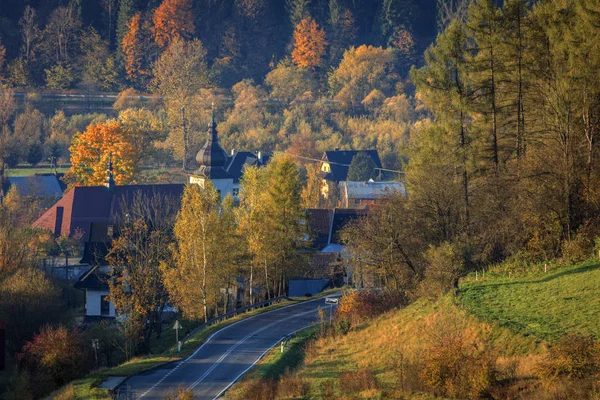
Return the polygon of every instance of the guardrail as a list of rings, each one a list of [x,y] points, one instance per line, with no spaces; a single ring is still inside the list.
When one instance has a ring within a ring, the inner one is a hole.
[[[182,344],[186,342],[189,338],[199,331],[214,324],[228,319],[236,316],[240,314],[244,314],[257,308],[261,308],[267,306],[278,303],[285,299],[291,299],[287,296],[280,296],[265,301],[242,307],[222,315],[216,317],[211,319],[197,327],[193,330],[182,340]]]

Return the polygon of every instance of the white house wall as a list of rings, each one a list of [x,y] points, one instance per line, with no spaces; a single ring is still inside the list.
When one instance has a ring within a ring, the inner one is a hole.
[[[100,290],[86,289],[86,316],[102,316],[101,311],[101,296],[109,295],[109,290]],[[114,306],[111,301],[109,304],[109,314],[103,316],[114,317],[116,315]]]

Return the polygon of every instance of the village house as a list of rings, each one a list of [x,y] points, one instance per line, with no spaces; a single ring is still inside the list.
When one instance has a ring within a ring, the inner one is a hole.
[[[381,169],[382,164],[377,150],[340,150],[336,148],[334,151],[326,151],[323,156],[320,169],[322,178],[321,195],[326,199],[331,197],[335,197],[338,189],[338,184],[347,180],[350,165],[355,156],[362,153],[368,156],[372,160],[374,167]]]
[[[361,209],[375,206],[387,197],[396,194],[406,196],[406,191],[405,184],[401,182],[390,181],[378,182],[369,179],[369,181],[361,182],[348,181],[339,183],[339,206],[343,208],[357,208]]]

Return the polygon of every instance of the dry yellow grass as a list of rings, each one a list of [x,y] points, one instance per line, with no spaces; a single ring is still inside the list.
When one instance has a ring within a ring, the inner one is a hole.
[[[352,371],[367,370],[372,372],[380,384],[379,389],[373,389],[354,395],[363,398],[403,398],[407,392],[413,392],[411,399],[419,389],[419,380],[415,373],[418,365],[423,359],[423,352],[427,341],[428,321],[434,314],[448,314],[453,318],[462,319],[468,330],[487,338],[493,351],[499,355],[498,368],[506,375],[529,374],[530,364],[533,357],[542,350],[535,339],[514,334],[503,328],[489,326],[477,320],[455,305],[452,297],[447,296],[436,302],[420,300],[402,310],[391,311],[356,329],[343,336],[327,337],[314,342],[307,349],[304,365],[299,374],[311,383],[310,398],[324,398],[333,394],[337,398],[343,398],[344,394],[340,387],[339,376],[345,372]],[[431,395],[420,394],[418,398],[435,398]]]

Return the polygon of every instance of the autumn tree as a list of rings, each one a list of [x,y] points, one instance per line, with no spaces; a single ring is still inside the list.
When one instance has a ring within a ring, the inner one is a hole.
[[[25,59],[29,61],[32,54],[32,49],[35,41],[39,35],[39,30],[36,21],[36,13],[34,8],[28,5],[25,9],[23,15],[19,21],[19,26],[21,30],[21,35],[23,42],[23,50],[25,54]]]
[[[210,106],[210,98],[201,90],[212,86],[212,78],[206,60],[207,51],[198,39],[188,42],[176,38],[161,55],[154,65],[153,72],[154,78],[151,84],[153,91],[165,97],[165,106],[170,133],[165,146],[172,150],[176,159],[182,160],[189,156],[189,150],[184,135],[184,123],[189,129],[194,121],[198,127],[199,122],[194,120],[202,110],[208,118],[206,111]]]
[[[374,89],[377,89],[384,93],[390,93],[399,78],[395,69],[395,59],[393,50],[370,46],[363,45],[357,48],[352,47],[345,52],[342,60],[337,69],[333,71],[329,77],[329,83],[330,87],[335,94],[335,98],[343,103],[354,107],[359,106],[360,102]]]
[[[245,238],[247,253],[248,251],[248,263],[249,291],[250,303],[254,303],[255,294],[254,292],[255,282],[264,282],[266,291],[266,297],[270,296],[269,274],[268,245],[266,238],[268,234],[268,228],[263,223],[265,216],[266,210],[264,206],[264,198],[265,194],[264,190],[265,178],[264,170],[260,169],[255,166],[250,166],[244,170],[243,176],[241,180],[240,201],[240,205],[237,211],[239,224],[238,229],[241,237]],[[261,278],[257,279],[261,274],[264,280]],[[260,274],[261,269],[264,271]]]
[[[172,257],[169,248],[174,241],[173,228],[180,200],[173,195],[157,192],[144,194],[139,191],[127,204],[123,204],[123,217],[118,222],[118,237],[114,239],[107,258],[112,279],[109,280],[110,298],[119,314],[127,315],[125,335],[127,340],[131,342],[136,353],[148,351],[151,335],[155,332],[159,337],[162,330],[162,313],[168,301],[168,294],[164,284],[163,268],[168,269],[172,268]]]
[[[141,79],[150,73],[143,68],[143,44],[144,42],[142,28],[141,13],[139,12],[132,16],[130,20],[127,22],[126,27],[121,44],[121,47],[124,58],[126,75],[130,82],[138,83]]]
[[[0,177],[4,179],[4,172],[5,164],[9,163],[13,163],[15,158],[18,160],[18,147],[10,127],[10,123],[13,117],[16,107],[12,91],[5,87],[0,86]]]
[[[133,180],[140,165],[135,163],[139,156],[140,148],[136,149],[130,138],[124,130],[122,125],[117,120],[112,120],[105,123],[90,124],[84,132],[76,134],[69,150],[71,154],[71,167],[67,174],[70,181],[77,185],[102,185],[106,178],[106,170],[109,159],[112,155],[114,170],[114,178],[117,184],[125,184]]]
[[[320,208],[321,202],[321,190],[322,178],[320,174],[320,170],[319,165],[310,163],[306,165],[306,180],[302,188],[301,195],[302,203],[302,207],[306,209],[311,208]]]
[[[304,211],[301,206],[301,187],[299,177],[299,171],[295,161],[291,156],[283,154],[277,154],[266,167],[266,182],[265,205],[266,213],[264,222],[270,232],[266,240],[270,243],[271,259],[275,266],[273,288],[277,288],[278,295],[283,294],[287,281],[286,279],[295,267],[293,258],[300,244],[304,233],[304,228],[301,221],[304,216]]]
[[[8,330],[7,329],[8,350],[15,355],[27,340],[31,340],[32,336],[45,324],[55,322],[60,318],[63,311],[62,297],[60,289],[56,286],[44,275],[43,271],[34,268],[26,267],[21,264],[18,271],[1,280],[0,291],[0,317],[7,322]]]
[[[227,218],[232,213],[231,209],[221,205],[219,195],[210,182],[203,188],[194,184],[187,186],[183,196],[181,209],[175,227],[176,244],[172,250],[178,267],[165,270],[165,282],[174,303],[190,318],[207,320],[211,315],[211,308],[216,305],[220,296],[219,289],[223,287],[228,287],[226,277],[227,267],[232,265],[235,254],[232,247],[233,243],[227,236],[235,232],[235,227],[227,226]],[[227,230],[233,228],[232,232]]]
[[[192,11],[192,5],[190,0],[164,0],[154,13],[152,19],[154,25],[153,30],[155,41],[159,47],[164,48],[177,39],[189,39],[194,33],[194,23]]]
[[[85,375],[93,366],[91,348],[84,340],[83,335],[75,330],[70,330],[63,326],[54,327],[47,325],[24,346],[22,352],[19,356],[20,364],[31,374],[32,386],[37,396],[44,395],[53,390],[64,385],[77,378]]]
[[[271,88],[271,96],[288,103],[307,92],[314,93],[317,88],[317,83],[313,75],[310,71],[292,64],[287,60],[279,63],[277,67],[268,73],[265,79],[265,83]]]
[[[326,52],[327,42],[325,38],[325,32],[312,18],[308,17],[300,21],[296,27],[294,33],[294,47],[292,51],[292,59],[295,64],[300,67],[313,69],[322,65],[322,60]]]
[[[42,49],[46,54],[48,58],[53,59],[56,64],[69,64],[78,40],[78,33],[81,27],[80,10],[77,2],[72,1],[66,6],[57,7],[50,15],[42,36]]]
[[[97,90],[110,91],[117,87],[117,73],[114,58],[110,54],[108,43],[101,39],[100,35],[92,28],[83,33],[81,37],[81,56],[79,60],[82,74],[80,85],[85,87],[89,91]]]
[[[419,281],[422,271],[421,264],[419,260],[422,243],[412,229],[414,222],[407,211],[407,200],[401,194],[397,193],[391,195],[378,207],[370,212],[368,216],[348,223],[343,229],[341,234],[342,240],[348,247],[356,269],[354,274],[355,284],[361,286],[368,286],[383,287],[397,291],[405,292],[413,288]]]

